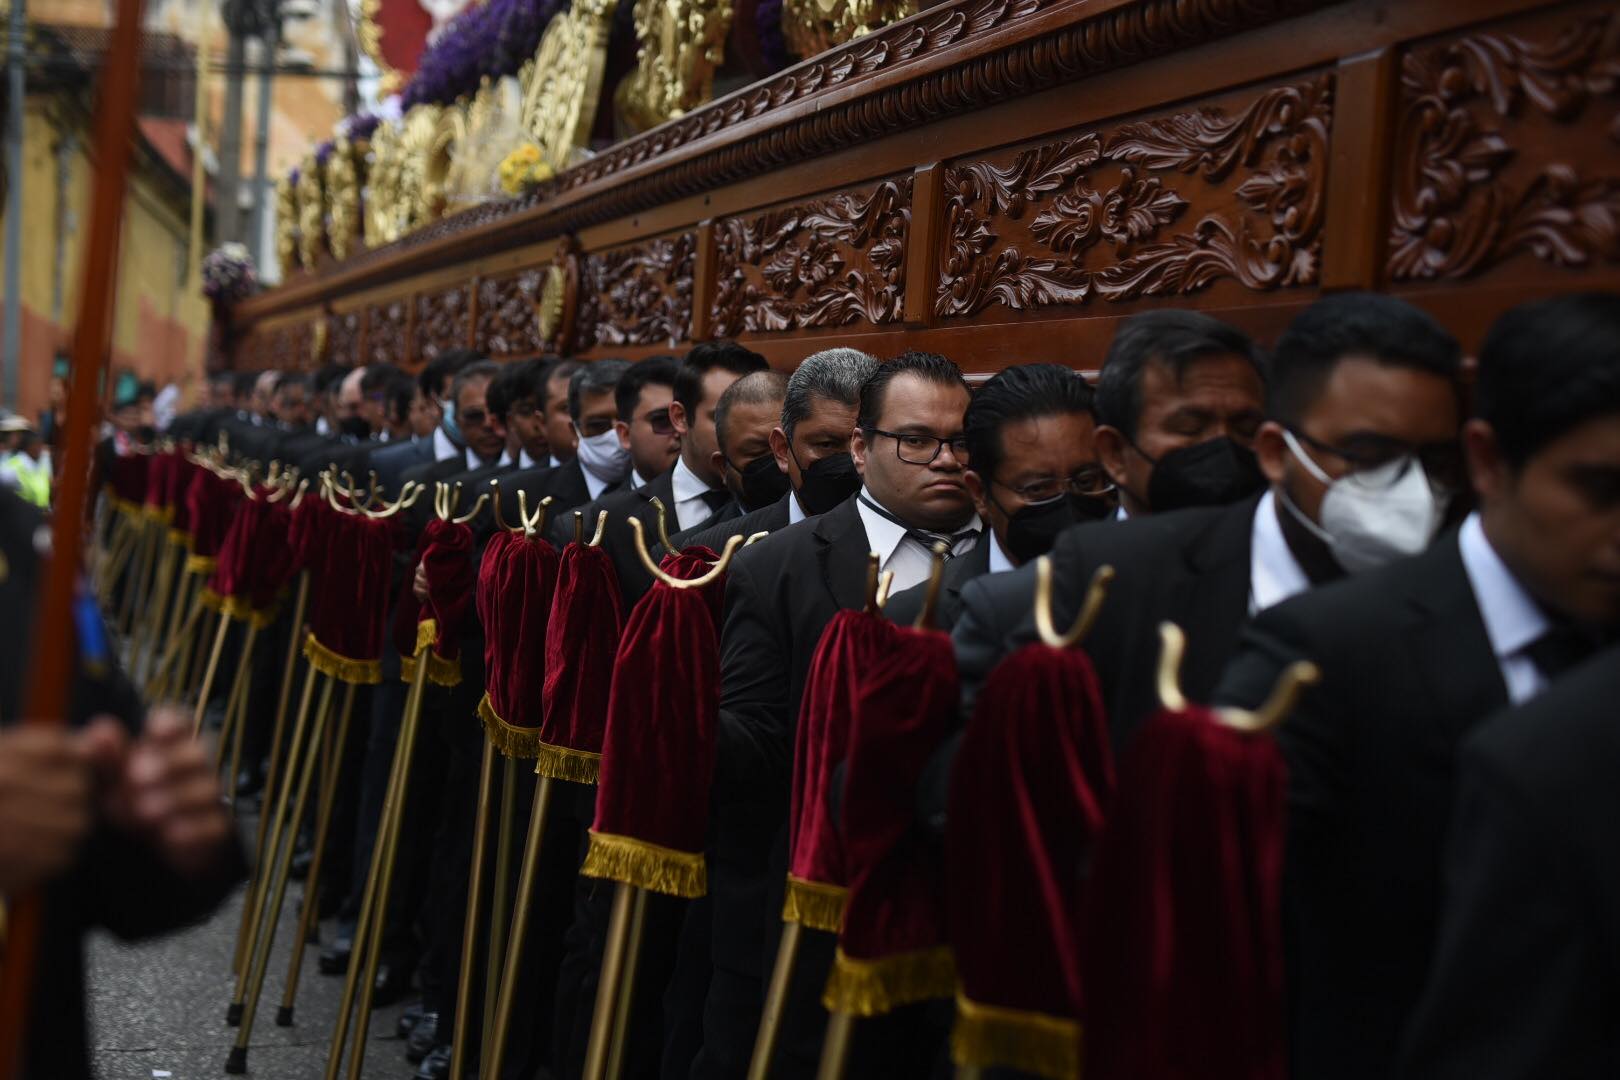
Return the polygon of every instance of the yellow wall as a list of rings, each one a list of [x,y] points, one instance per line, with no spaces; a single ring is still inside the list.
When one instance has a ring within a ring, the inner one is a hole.
[[[59,183],[57,151],[66,121],[48,96],[36,95],[27,102],[24,144],[22,259],[23,355],[19,375],[19,403],[4,403],[31,416],[44,404],[53,355],[69,349],[81,282],[83,250],[88,237],[90,185],[93,173],[88,131],[79,128],[66,186]],[[162,384],[202,370],[209,315],[208,304],[193,290],[186,262],[189,232],[188,209],[167,180],[145,171],[137,154],[125,200],[114,319],[112,363]],[[60,312],[53,311],[53,287],[59,273],[62,291]],[[0,263],[0,289],[10,288]],[[0,204],[0,223],[6,211]]]

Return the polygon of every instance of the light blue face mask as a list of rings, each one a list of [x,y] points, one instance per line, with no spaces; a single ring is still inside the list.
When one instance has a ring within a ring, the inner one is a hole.
[[[442,412],[441,426],[451,441],[459,447],[464,445],[465,441],[455,417],[455,403],[453,399],[448,399],[441,402]]]

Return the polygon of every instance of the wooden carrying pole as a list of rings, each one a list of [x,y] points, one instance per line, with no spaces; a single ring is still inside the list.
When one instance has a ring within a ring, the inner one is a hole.
[[[80,572],[98,391],[110,344],[111,321],[115,302],[115,269],[135,115],[142,0],[118,0],[111,44],[105,56],[95,120],[95,169],[80,298],[81,306],[73,344],[73,365],[63,433],[63,462],[52,526],[52,558],[48,561],[36,610],[25,722],[64,724],[69,703],[76,648],[73,611]],[[0,969],[0,1080],[10,1080],[19,1075],[42,908],[40,891],[31,890],[18,896],[8,912],[6,961]]]

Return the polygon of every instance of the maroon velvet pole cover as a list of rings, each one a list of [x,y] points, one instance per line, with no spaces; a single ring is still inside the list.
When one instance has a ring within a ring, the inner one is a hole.
[[[827,625],[811,658],[796,731],[789,830],[789,869],[782,919],[829,933],[838,932],[848,889],[843,837],[829,810],[827,795],[833,771],[846,759],[852,713],[860,682],[880,657],[898,646],[898,628],[885,617],[855,610],[840,610]]]
[[[499,583],[490,600],[494,618],[485,620],[486,632],[494,631],[498,638],[486,638],[486,652],[496,656],[500,677],[498,683],[486,682],[486,693],[478,709],[487,736],[498,751],[509,757],[535,758],[539,752],[543,686],[545,678],[547,632],[557,578],[558,554],[545,539],[514,532],[502,549]]]
[[[171,539],[189,549],[191,542],[191,523],[189,503],[186,497],[194,472],[201,469],[189,460],[183,451],[176,449],[173,453],[173,464],[167,474],[167,490],[164,498],[169,510],[169,525]]]
[[[602,547],[573,542],[565,546],[560,558],[547,638],[537,770],[542,775],[590,785],[598,782],[613,667],[624,625],[615,570],[609,555]]]
[[[953,1061],[959,1066],[1014,1069],[1053,1080],[1079,1080],[1082,1002],[1079,947],[1082,875],[1097,842],[1114,786],[1113,757],[1097,677],[1085,652],[1035,643],[1016,651],[991,672],[964,732],[949,789],[946,841],[949,929],[958,972],[958,1011],[952,1038]]]
[[[915,793],[925,765],[954,723],[959,701],[959,681],[950,637],[937,631],[897,628],[894,647],[871,664],[858,689],[851,726],[842,817],[849,888],[836,956],[823,999],[828,1009],[858,1016],[879,1015],[918,1001],[951,997],[955,991],[955,970],[946,940],[943,852],[915,826]]]
[[[1084,918],[1081,957],[1085,1000],[1086,1080],[1282,1080],[1286,1073],[1280,897],[1284,831],[1286,768],[1271,736],[1244,734],[1223,725],[1209,709],[1161,712],[1139,733],[1121,762],[1117,791],[1093,866]]]
[[[506,611],[497,601],[506,569],[505,553],[516,536],[508,530],[498,530],[486,545],[478,571],[475,593],[476,610],[484,633],[484,647],[486,695],[491,690],[496,690],[502,681],[501,656],[497,644],[501,639],[499,621]]]
[[[387,596],[397,526],[394,519],[335,513],[325,535],[326,557],[322,575],[322,587],[314,593],[310,621],[311,632],[304,646],[305,655],[316,669],[342,681],[357,684],[380,683],[382,640],[386,630]]]
[[[691,898],[706,894],[705,844],[714,761],[719,689],[719,644],[710,590],[723,592],[723,575],[704,587],[676,588],[658,580],[631,611],[614,663],[594,820],[581,875],[608,879],[671,896]],[[675,578],[690,579],[706,574],[715,555],[707,549],[695,547],[665,557],[662,568]]]

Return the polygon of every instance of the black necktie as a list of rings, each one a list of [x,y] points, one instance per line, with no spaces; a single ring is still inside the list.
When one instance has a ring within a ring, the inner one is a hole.
[[[731,500],[729,492],[723,488],[711,488],[702,493],[701,497],[708,509],[711,516],[720,512]]]
[[[1592,636],[1568,624],[1556,624],[1524,649],[1525,654],[1531,659],[1543,677],[1549,681],[1556,679],[1562,673],[1578,665],[1596,651],[1599,642]]]
[[[936,543],[945,543],[944,559],[948,561],[956,555],[956,547],[964,541],[977,538],[979,531],[972,529],[964,529],[954,533],[929,530],[911,526],[869,498],[864,493],[859,496],[861,502],[878,515],[905,529],[905,535],[932,552]]]

